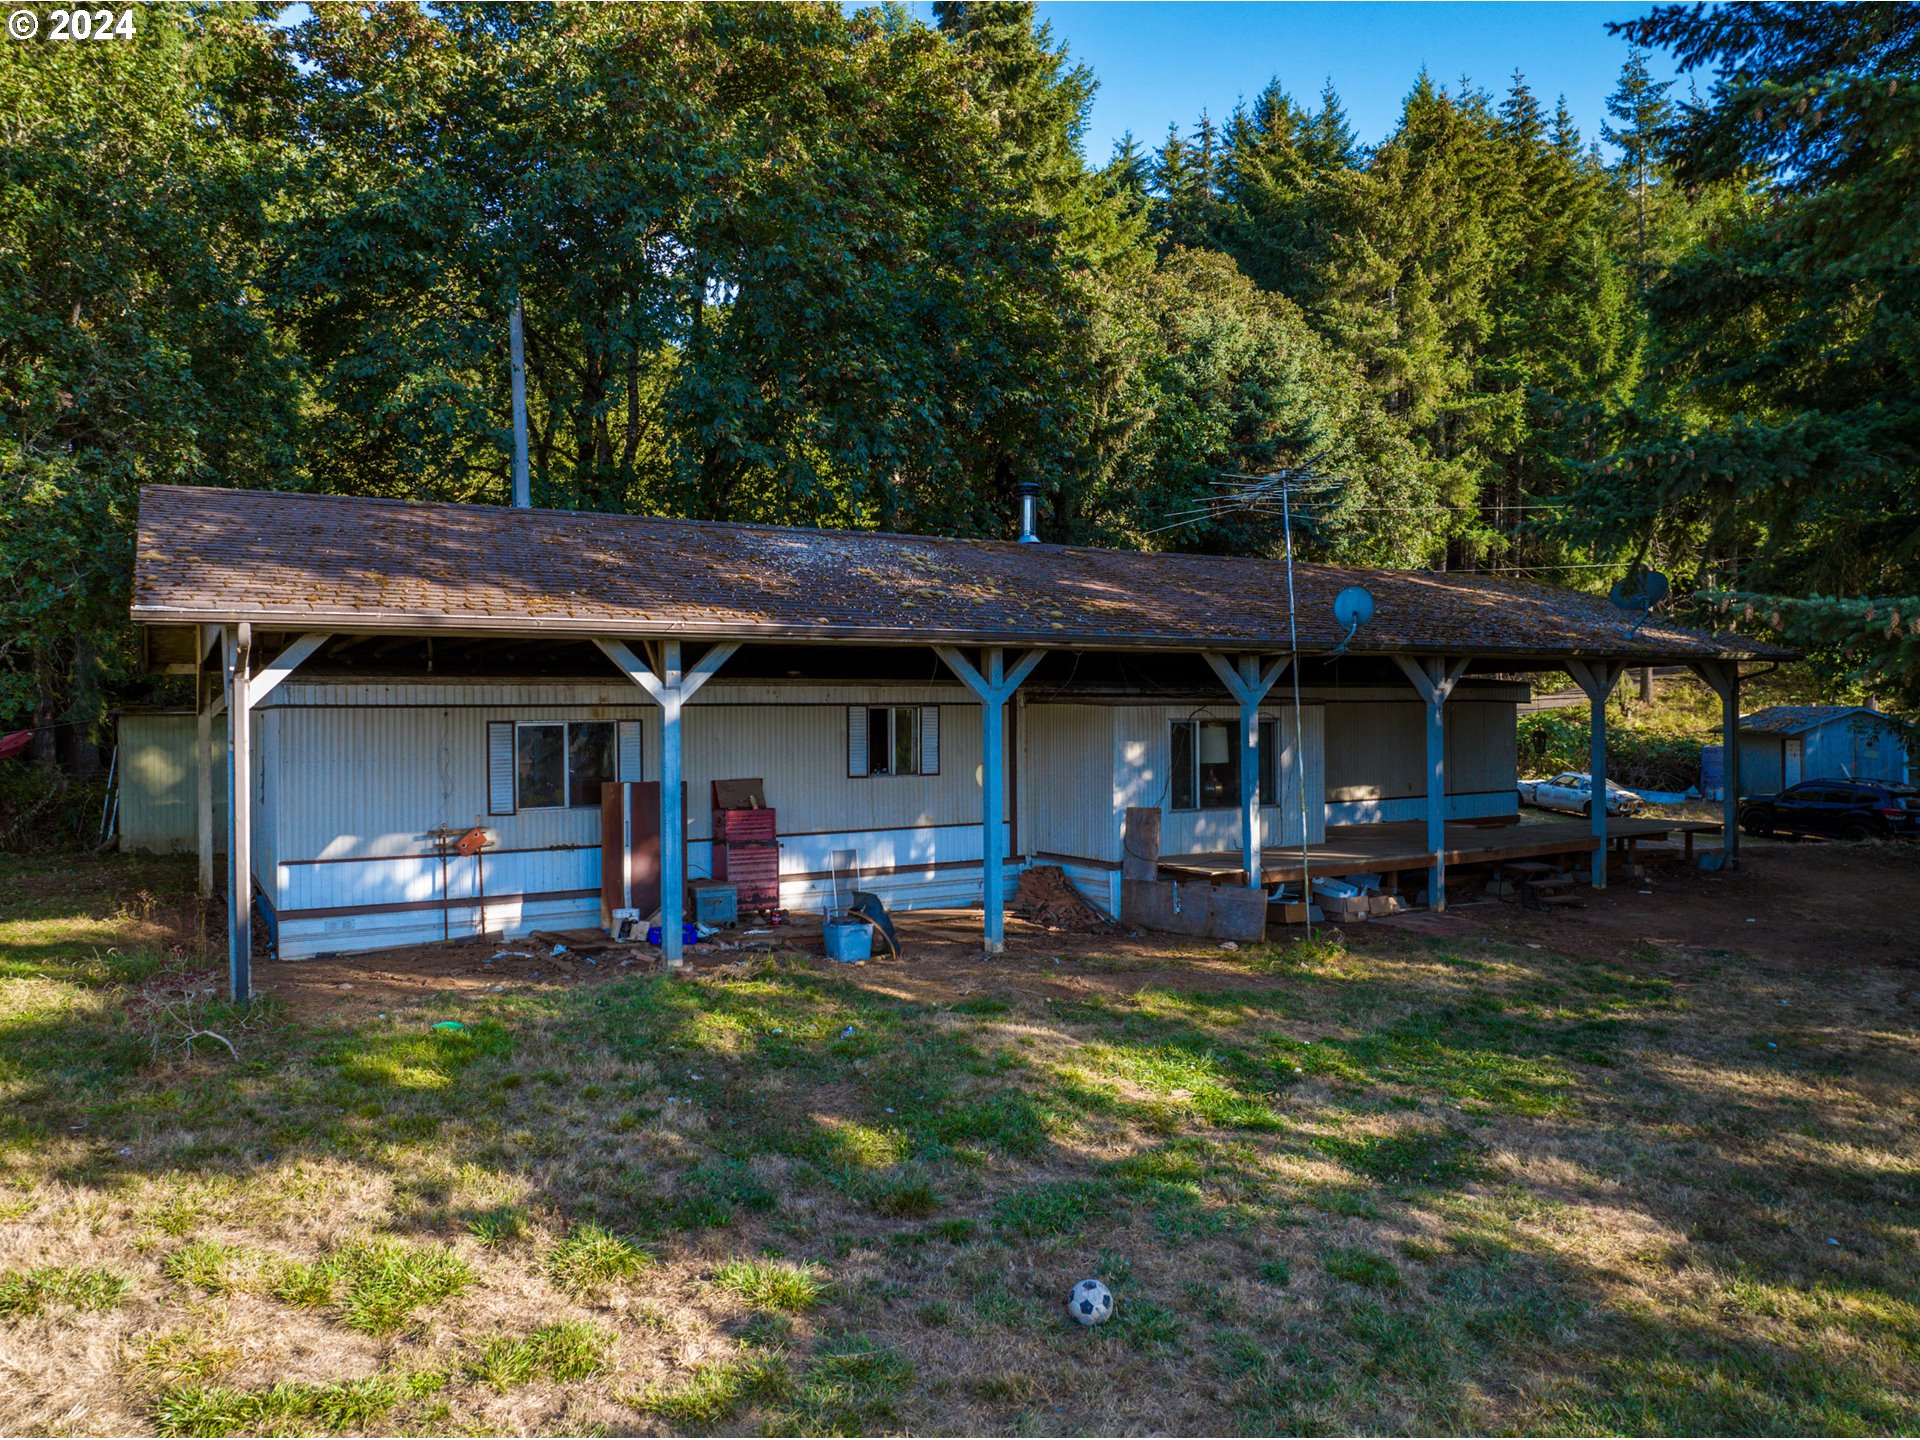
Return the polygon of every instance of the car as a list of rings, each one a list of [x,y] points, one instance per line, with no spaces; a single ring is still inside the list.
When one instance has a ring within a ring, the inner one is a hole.
[[[1564,772],[1550,779],[1521,781],[1518,788],[1520,803],[1534,805],[1538,808],[1591,815],[1591,775],[1584,772]],[[1609,780],[1606,784],[1606,814],[1630,817],[1644,809],[1645,803],[1639,795]]]
[[[1920,789],[1904,783],[1842,779],[1816,779],[1804,781],[1775,794],[1752,796],[1742,801],[1739,814],[1742,827],[1750,835],[1765,836],[1780,832],[1829,835],[1851,840],[1920,836]]]

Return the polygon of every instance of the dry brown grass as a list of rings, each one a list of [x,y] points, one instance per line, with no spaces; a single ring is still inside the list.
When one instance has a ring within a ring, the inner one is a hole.
[[[737,1431],[1907,1431],[1920,1427],[1916,1008],[1910,970],[1871,966],[1819,969],[1650,947],[1582,960],[1500,939],[1431,940],[1382,931],[1314,948],[1013,957],[991,968],[749,966],[695,980],[632,980],[323,1013],[295,1005],[207,1019],[238,1038],[239,1058],[150,1044],[137,999],[195,984],[191,959],[151,934],[112,953],[112,885],[178,886],[185,871],[104,865],[64,890],[41,874],[0,916],[0,1278],[102,1267],[125,1286],[103,1309],[47,1298],[0,1317],[0,1429],[8,1433]],[[354,1327],[338,1267],[370,1246],[393,1262],[377,1276],[406,1299],[413,1259],[450,1253],[467,1279],[374,1334]],[[1111,1325],[1085,1333],[1059,1313],[1066,1289],[1087,1273],[1106,1277],[1121,1301]],[[592,1226],[633,1241],[645,1263],[555,1264]],[[469,1036],[437,1039],[431,1022],[457,1010]]]

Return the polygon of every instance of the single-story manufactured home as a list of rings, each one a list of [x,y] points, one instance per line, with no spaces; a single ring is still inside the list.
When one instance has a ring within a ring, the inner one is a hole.
[[[894,907],[981,905],[986,949],[1000,948],[1005,900],[1025,865],[1054,863],[1103,908],[1118,908],[1128,810],[1157,809],[1162,849],[1243,856],[1237,883],[1262,886],[1264,855],[1325,840],[1328,825],[1423,824],[1428,903],[1445,905],[1446,823],[1515,813],[1515,712],[1535,671],[1568,671],[1593,697],[1594,769],[1604,770],[1604,700],[1627,665],[1688,664],[1719,691],[1731,735],[1742,661],[1786,654],[1748,640],[1686,630],[1563,588],[1483,576],[1351,569],[1257,559],[203,488],[152,487],[142,494],[132,612],[156,667],[197,677],[197,767],[209,772],[219,721],[237,796],[226,822],[235,991],[245,994],[254,897],[286,959],[482,933],[601,923],[608,864],[652,875],[668,958],[676,959],[688,883],[717,871],[737,849],[717,828],[714,782],[757,779],[774,820],[779,904],[812,907],[850,872]],[[1335,598],[1358,586],[1369,592],[1371,616],[1355,626],[1335,618]],[[197,824],[204,885],[213,885],[213,815],[203,802]],[[653,787],[652,811],[609,800],[623,782]],[[1594,814],[1594,882],[1605,884],[1605,814]],[[1723,859],[1736,855],[1737,831],[1728,808]]]

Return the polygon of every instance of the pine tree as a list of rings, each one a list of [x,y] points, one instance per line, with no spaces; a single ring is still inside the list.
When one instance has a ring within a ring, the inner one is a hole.
[[[1634,44],[1671,48],[1683,69],[1710,68],[1715,79],[1704,105],[1689,108],[1676,128],[1672,164],[1676,181],[1733,196],[1706,214],[1706,232],[1649,293],[1666,387],[1637,408],[1615,451],[1596,466],[1581,495],[1595,533],[1684,540],[1722,563],[1722,587],[1743,597],[1735,617],[1803,641],[1836,669],[1874,676],[1920,702],[1920,670],[1911,636],[1920,566],[1920,359],[1911,337],[1920,330],[1920,208],[1912,183],[1912,157],[1920,136],[1920,13],[1913,5],[1827,8],[1760,3],[1717,12],[1666,7],[1624,28]]]
[[[1618,124],[1602,124],[1601,138],[1621,151],[1618,169],[1632,201],[1636,256],[1643,269],[1648,265],[1651,245],[1650,214],[1657,205],[1656,192],[1663,181],[1659,161],[1673,119],[1673,107],[1666,95],[1673,82],[1654,82],[1647,64],[1650,52],[1637,47],[1630,50],[1617,87],[1606,103],[1607,112]]]

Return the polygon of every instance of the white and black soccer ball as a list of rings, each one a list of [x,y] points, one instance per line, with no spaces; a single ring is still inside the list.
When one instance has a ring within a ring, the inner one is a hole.
[[[1098,1325],[1112,1317],[1115,1299],[1109,1288],[1097,1279],[1089,1278],[1078,1283],[1071,1292],[1067,1304],[1068,1312],[1074,1321],[1084,1326]]]

